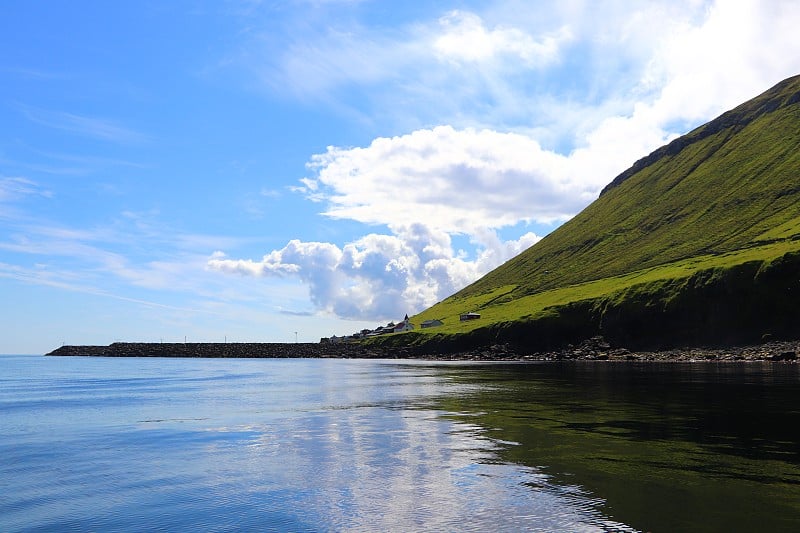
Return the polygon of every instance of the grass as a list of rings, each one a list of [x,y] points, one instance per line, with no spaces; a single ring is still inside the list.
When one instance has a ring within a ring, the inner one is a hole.
[[[699,272],[715,269],[725,270],[740,265],[753,262],[766,263],[784,256],[788,253],[800,251],[800,240],[786,240],[717,255],[709,254],[625,274],[548,290],[517,298],[508,298],[517,287],[513,285],[499,287],[488,293],[450,298],[411,318],[414,324],[436,317],[444,322],[443,326],[418,331],[421,335],[466,333],[489,324],[524,320],[534,320],[545,315],[551,310],[571,303],[611,296],[631,288],[638,287],[644,291],[660,287],[666,281],[685,280]],[[479,320],[460,322],[458,315],[472,311],[482,314]]]
[[[765,232],[753,239],[758,242],[763,241],[769,242],[778,240],[800,238],[800,217],[796,217]]]

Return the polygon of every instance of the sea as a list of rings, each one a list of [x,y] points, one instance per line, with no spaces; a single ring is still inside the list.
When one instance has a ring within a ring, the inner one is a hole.
[[[517,363],[442,362],[394,360],[135,358],[52,357],[0,355],[0,532],[142,531],[316,531],[667,532],[800,531],[800,365],[755,363],[635,363],[623,362]]]

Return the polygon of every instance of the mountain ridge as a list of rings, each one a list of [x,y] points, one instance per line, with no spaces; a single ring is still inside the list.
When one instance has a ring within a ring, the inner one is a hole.
[[[670,231],[691,232],[693,228],[707,228],[728,241],[760,217],[725,217],[721,211],[741,204],[746,196],[758,200],[761,208],[781,197],[788,216],[780,218],[783,223],[800,215],[797,203],[791,202],[800,190],[800,180],[795,172],[788,191],[775,182],[772,188],[761,188],[762,180],[748,181],[749,172],[742,166],[765,160],[767,165],[774,165],[791,157],[794,171],[800,168],[800,139],[797,126],[800,118],[800,75],[784,81],[752,100],[658,149],[645,159],[648,163],[632,174],[621,173],[596,201],[541,241],[472,285],[478,287],[492,280],[498,271],[533,262],[558,265],[541,267],[554,282],[541,284],[541,288],[552,288],[558,283],[576,283],[625,273],[635,269],[657,265],[707,252],[724,252],[742,247],[747,236],[727,245],[698,235],[668,237],[662,233]],[[756,157],[756,145],[737,138],[744,131],[757,125],[778,127],[782,130],[793,129],[794,139],[790,146],[767,142],[761,157]],[[610,255],[618,258],[607,268],[581,268],[565,261],[567,255],[588,261],[589,253],[596,256],[606,248],[608,253],[599,255],[601,260]],[[783,115],[781,121],[770,120],[783,101],[791,101],[792,120]],[[696,190],[692,198],[684,190],[693,180],[698,182],[695,189],[712,187],[716,190]],[[573,275],[558,276],[557,268],[566,264],[578,272]],[[632,246],[644,247],[650,242],[656,246],[640,254],[632,253]],[[723,160],[711,169],[703,168],[714,156]],[[737,181],[719,171],[737,172]],[[724,186],[732,183],[738,190],[723,191]],[[687,208],[692,202],[699,205],[693,212]],[[662,206],[647,206],[657,199]],[[628,257],[629,261],[619,261],[620,254]],[[765,231],[772,226],[761,221]],[[773,182],[780,176],[770,173]],[[707,213],[716,206],[717,213]],[[597,229],[600,224],[610,229]],[[753,107],[762,111],[755,115]],[[527,285],[535,290],[535,282]],[[749,190],[739,190],[749,184]],[[700,210],[707,205],[706,214]],[[772,189],[771,196],[763,196]]]
[[[790,97],[784,97],[783,93],[786,88],[795,85],[800,79],[799,75],[785,79],[755,98],[738,106],[707,123],[698,127],[684,135],[677,138],[646,156],[636,161],[631,167],[620,174],[601,190],[599,197],[619,185],[631,176],[640,171],[664,156],[675,155],[689,144],[726,129],[745,126],[758,116],[772,112],[786,105],[791,105],[800,102],[800,92],[794,92]]]

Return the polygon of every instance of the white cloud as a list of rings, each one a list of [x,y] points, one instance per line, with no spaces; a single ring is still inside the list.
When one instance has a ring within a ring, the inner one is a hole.
[[[407,225],[419,222],[442,231],[475,235],[484,228],[496,229],[524,222],[552,223],[570,218],[596,197],[600,189],[637,159],[665,142],[669,135],[647,114],[636,111],[631,117],[609,117],[587,136],[582,147],[565,156],[542,148],[535,139],[521,134],[472,129],[456,130],[450,126],[441,126],[392,138],[378,138],[365,148],[328,148],[326,153],[313,156],[309,167],[316,172],[313,200],[326,200],[328,207],[324,214],[332,218],[354,220],[368,224]]]
[[[208,261],[209,269],[221,272],[260,277],[269,276],[296,276],[308,286],[310,296],[317,309],[345,318],[379,319],[392,318],[419,311],[452,293],[512,257],[538,240],[536,235],[529,233],[517,240],[503,243],[490,231],[484,232],[479,243],[480,251],[475,261],[467,261],[454,253],[449,235],[420,224],[394,227],[392,235],[369,234],[340,248],[330,243],[291,241],[283,248],[271,252],[258,261],[227,258],[222,252],[216,252]]]
[[[506,55],[513,57],[532,67],[547,65],[557,59],[561,45],[572,36],[567,28],[562,28],[550,35],[546,35],[538,40],[518,28],[512,27],[497,27],[489,31],[479,16],[473,13],[460,11],[453,11],[439,19],[442,35],[434,39],[433,48],[439,57],[444,60],[459,62],[484,62]]]
[[[694,123],[705,121],[768,88],[782,79],[800,73],[800,42],[797,38],[797,25],[800,21],[800,3],[780,0],[768,2],[753,0],[743,0],[735,2],[716,2],[709,6],[706,17],[701,24],[680,26],[660,43],[644,75],[648,80],[658,79],[661,83],[658,96],[652,104],[652,111],[660,123],[678,120]]]
[[[375,139],[368,147],[346,149],[329,147],[326,153],[313,156],[309,167],[315,171],[318,187],[314,199],[322,197],[328,202],[327,216],[371,224],[408,225],[419,222],[442,231],[474,235],[480,228],[498,228],[526,221],[549,222],[566,219],[583,206],[610,178],[606,175],[576,175],[569,158],[541,148],[535,140],[523,135],[485,130],[456,130],[448,125],[417,131],[399,137]]]

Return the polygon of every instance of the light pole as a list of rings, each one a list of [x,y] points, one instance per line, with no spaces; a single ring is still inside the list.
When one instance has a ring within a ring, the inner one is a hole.
[[[295,331],[295,343],[298,343],[298,333],[299,332]]]

